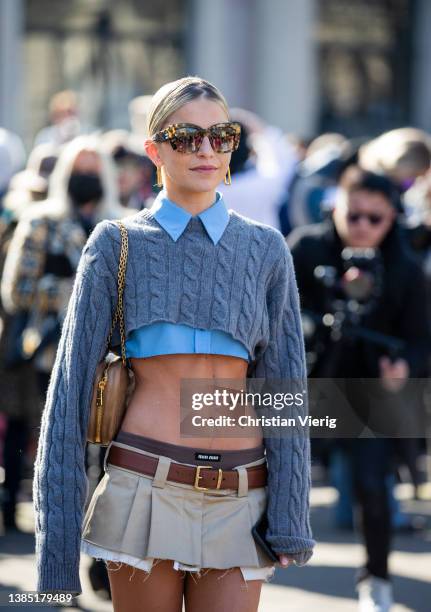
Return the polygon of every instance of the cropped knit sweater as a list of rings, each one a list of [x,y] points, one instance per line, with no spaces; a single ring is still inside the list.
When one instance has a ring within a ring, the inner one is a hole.
[[[160,321],[134,330],[125,341],[126,357],[146,357],[164,354],[193,353],[222,354],[226,355],[237,356],[249,361],[246,348],[238,341],[225,332],[217,329],[209,330],[202,330],[189,325]],[[163,189],[158,195],[151,208],[152,215],[175,242],[184,231],[192,215],[168,198],[166,193]],[[217,192],[214,204],[198,214],[212,242],[216,245],[229,221],[229,215],[221,193]]]
[[[301,387],[306,389],[306,367],[297,286],[290,252],[281,233],[272,227],[254,221],[229,210],[225,229],[214,243],[208,234],[201,216],[191,216],[184,230],[174,241],[155,218],[154,210],[145,209],[122,220],[128,230],[129,249],[124,298],[126,335],[139,327],[159,321],[187,324],[197,328],[223,330],[244,344],[252,359],[248,366],[247,377],[263,379],[293,379],[302,381]],[[82,593],[79,575],[80,547],[84,508],[90,486],[85,471],[85,452],[90,402],[96,368],[105,355],[107,338],[117,301],[117,275],[121,238],[118,226],[112,221],[102,221],[96,225],[83,250],[64,322],[42,416],[33,483],[37,569],[38,575],[37,590]],[[289,437],[273,436],[264,439],[268,469],[268,541],[276,552],[294,555],[301,566],[312,556],[314,544],[309,520],[310,460],[310,438],[299,428]],[[298,413],[304,415],[307,411],[306,401]],[[119,332],[115,330],[113,343],[119,342]]]

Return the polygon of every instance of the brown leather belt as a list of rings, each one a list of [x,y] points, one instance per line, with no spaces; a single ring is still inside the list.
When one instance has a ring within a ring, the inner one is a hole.
[[[239,481],[239,474],[237,470],[224,470],[202,465],[193,467],[178,463],[171,462],[166,480],[180,483],[193,485],[197,490],[220,489],[238,489]],[[158,459],[150,456],[135,452],[116,446],[111,445],[108,450],[109,458],[105,458],[105,462],[150,476],[154,476],[158,465]],[[246,468],[249,488],[265,487],[267,483],[267,467],[266,462],[258,466]]]

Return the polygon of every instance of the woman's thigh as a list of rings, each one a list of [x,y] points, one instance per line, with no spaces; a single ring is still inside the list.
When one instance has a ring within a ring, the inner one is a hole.
[[[114,612],[181,612],[182,608],[184,585],[184,571],[174,570],[172,560],[155,560],[150,573],[133,567],[124,563],[109,562],[108,567],[108,573],[111,589]]]
[[[185,580],[184,600],[186,612],[225,612],[230,609],[236,612],[257,612],[263,580],[257,580],[245,581],[240,568],[236,567],[227,570],[203,569],[199,578],[188,571]]]

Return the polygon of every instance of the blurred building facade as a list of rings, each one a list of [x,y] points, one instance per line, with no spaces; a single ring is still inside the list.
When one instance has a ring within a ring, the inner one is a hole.
[[[48,100],[58,89],[71,88],[79,92],[83,117],[88,124],[105,127],[128,127],[127,103],[134,96],[151,93],[163,83],[187,74],[199,74],[221,87],[231,105],[249,108],[286,130],[306,137],[327,130],[344,132],[347,136],[370,135],[401,125],[411,124],[431,130],[431,80],[427,71],[431,58],[431,40],[428,34],[431,23],[431,2],[424,0],[162,0],[155,2],[125,0],[0,0],[0,125],[14,129],[29,143],[38,129],[47,123]]]

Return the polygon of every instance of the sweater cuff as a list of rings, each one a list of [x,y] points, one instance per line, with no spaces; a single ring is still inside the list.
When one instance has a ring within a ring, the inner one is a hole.
[[[297,566],[301,566],[305,565],[313,555],[313,548],[316,544],[315,540],[293,536],[280,536],[268,535],[267,540],[271,546],[272,549],[278,554],[284,554],[295,560]]]
[[[79,577],[79,567],[74,564],[70,564],[48,563],[38,567],[37,592],[60,592],[71,593],[74,598],[82,593],[82,589]]]

